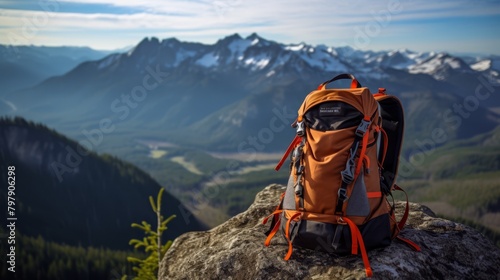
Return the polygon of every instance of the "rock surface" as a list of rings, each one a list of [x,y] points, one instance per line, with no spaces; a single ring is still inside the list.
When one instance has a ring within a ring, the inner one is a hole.
[[[248,210],[232,218],[223,224],[206,232],[189,232],[177,238],[162,261],[160,268],[159,279],[362,279],[366,277],[362,260],[360,255],[337,256],[295,247],[290,261],[282,260],[287,250],[287,244],[278,233],[268,248],[263,245],[268,225],[262,225],[262,219],[273,211],[279,200],[279,195],[285,190],[283,185],[270,185],[257,194],[255,201]],[[373,279],[500,279],[500,249],[478,232],[464,225],[436,217],[430,209],[419,204],[411,203],[409,220],[401,235],[410,239],[421,246],[422,252],[414,252],[402,243],[395,241],[388,247],[369,251],[368,255],[374,274]],[[398,212],[402,212],[404,204],[397,202]]]

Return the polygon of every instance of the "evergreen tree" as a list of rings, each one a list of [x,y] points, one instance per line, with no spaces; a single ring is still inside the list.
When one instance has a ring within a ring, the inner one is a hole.
[[[155,204],[155,202],[152,196],[149,197],[150,204],[157,218],[157,222],[156,229],[152,229],[152,225],[143,220],[141,224],[133,223],[132,227],[140,229],[145,232],[145,237],[141,240],[137,239],[133,239],[128,243],[134,246],[135,249],[143,248],[147,255],[146,259],[141,259],[134,257],[128,257],[127,260],[137,266],[132,267],[137,276],[132,279],[144,280],[157,279],[158,269],[161,261],[163,257],[172,244],[171,239],[162,245],[161,237],[163,233],[167,228],[167,224],[177,216],[172,215],[165,219],[161,212],[161,201],[164,190],[162,187],[159,192]],[[127,276],[123,276],[122,279],[127,279]]]

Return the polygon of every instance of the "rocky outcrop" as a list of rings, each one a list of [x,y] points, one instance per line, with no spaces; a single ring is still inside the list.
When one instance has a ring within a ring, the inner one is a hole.
[[[161,263],[159,279],[361,279],[366,277],[361,257],[356,255],[338,256],[295,247],[290,261],[282,260],[287,250],[287,246],[283,238],[278,235],[274,238],[270,247],[263,246],[267,226],[262,225],[262,219],[272,212],[279,200],[279,195],[285,190],[283,185],[270,185],[257,194],[255,201],[248,210],[232,218],[223,224],[206,232],[189,232],[177,238]],[[395,241],[388,247],[369,251],[368,254],[374,274],[373,279],[500,279],[500,249],[478,232],[464,225],[436,217],[430,209],[419,204],[411,203],[409,220],[401,235],[411,239],[421,246],[422,252],[414,252],[405,245]],[[397,203],[397,208],[403,208],[404,203]]]

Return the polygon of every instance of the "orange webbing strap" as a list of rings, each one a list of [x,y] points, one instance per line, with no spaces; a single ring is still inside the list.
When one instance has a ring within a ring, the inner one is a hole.
[[[274,218],[278,218],[280,213],[282,212],[281,208],[282,206],[283,200],[285,196],[286,192],[283,192],[280,196],[280,202],[275,209],[276,210],[265,218],[264,217],[263,224],[266,224],[268,220],[272,215],[273,217]]]
[[[420,246],[415,243],[412,241],[408,239],[402,237],[398,235],[396,238],[404,243],[415,251],[418,252],[422,251],[421,250]]]
[[[351,88],[354,89],[354,88],[358,88],[358,84],[359,84],[357,80],[355,79],[354,78],[351,82]]]
[[[375,95],[374,93],[374,97],[378,97],[387,95],[386,93],[386,89],[384,88],[378,88],[378,91]]]
[[[370,161],[369,157],[365,154],[363,160],[365,164],[365,169],[367,173],[369,173],[370,167]]]
[[[284,163],[288,157],[290,153],[295,147],[297,145],[302,141],[302,138],[300,136],[296,135],[294,139],[292,141],[284,154],[277,165],[276,164],[275,170],[278,171]]]
[[[299,212],[297,213],[296,213],[287,221],[285,229],[285,236],[288,242],[288,247],[289,245],[288,251],[285,257],[284,256],[284,260],[289,260],[292,254],[293,248],[292,242],[290,236],[290,225],[293,220],[298,217],[303,213]]]
[[[278,230],[281,222],[280,215],[283,212],[282,207],[283,200],[285,196],[285,192],[283,192],[280,197],[280,202],[273,213],[263,219],[263,224],[266,224],[269,219],[269,218],[273,217],[274,226],[271,224],[273,227],[269,232],[268,236],[266,239],[264,244],[266,247],[269,246],[270,242]]]
[[[366,153],[369,137],[369,129],[367,129],[367,130],[364,134],[362,140],[362,146],[361,151],[359,155],[358,164],[357,162],[354,178],[358,178],[357,177],[361,169],[362,163],[363,160]],[[370,122],[370,117],[365,115],[364,120]]]
[[[408,196],[406,192],[401,188],[398,185],[394,184],[394,189],[397,190],[401,191],[405,194],[406,198],[406,203],[405,210],[403,216],[399,222],[398,225],[398,229],[401,230],[402,230],[407,220],[409,213],[409,205]]]
[[[373,276],[373,272],[371,268],[366,250],[364,243],[363,238],[357,226],[349,219],[346,217],[341,218],[348,224],[351,232],[352,240],[352,247],[351,254],[357,254],[358,252],[358,245],[361,252],[362,257],[365,268],[365,272],[367,277],[371,277]]]
[[[374,192],[366,192],[367,196],[367,198],[380,198],[382,197],[382,193],[381,191],[378,191]]]
[[[263,244],[267,247],[269,246],[272,239],[279,229],[280,228],[281,220],[279,216],[283,210],[276,210],[270,215],[264,219],[263,224],[267,223],[268,217],[269,219],[272,215],[275,220],[276,221],[274,226]]]
[[[402,218],[401,219],[397,225],[398,226],[398,230],[401,231],[405,225],[406,222],[409,214],[409,205],[408,196],[406,192],[400,187],[398,185],[394,184],[394,189],[397,190],[401,191],[405,194],[406,198],[406,202],[405,211]],[[417,244],[410,240],[402,237],[398,236],[396,236],[397,239],[403,242],[411,248],[416,251],[420,253],[421,249]]]

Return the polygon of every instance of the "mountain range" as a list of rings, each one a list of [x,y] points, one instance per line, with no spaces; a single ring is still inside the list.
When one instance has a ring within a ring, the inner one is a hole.
[[[128,149],[134,145],[133,139],[152,139],[212,151],[241,152],[279,151],[284,149],[293,134],[291,130],[282,128],[293,122],[296,110],[306,94],[322,82],[337,74],[345,72],[353,73],[363,85],[375,92],[380,87],[387,88],[388,93],[398,96],[403,102],[408,122],[406,134],[408,139],[427,138],[435,128],[444,128],[448,140],[461,139],[493,130],[499,123],[500,96],[488,93],[487,100],[479,100],[474,94],[479,85],[491,92],[500,84],[499,69],[500,60],[497,56],[474,57],[462,57],[436,52],[417,53],[407,49],[388,51],[366,51],[343,47],[313,46],[305,43],[285,44],[265,39],[256,34],[243,38],[236,33],[210,45],[169,39],[146,38],[127,52],[110,54],[100,59],[84,61],[62,75],[50,77],[37,85],[10,92],[3,92],[4,112],[9,115],[20,115],[49,125],[77,140],[90,142],[92,150]],[[110,122],[114,128],[112,133],[103,134],[104,141],[98,141],[99,122]],[[412,141],[407,141],[405,146],[406,156],[418,152],[419,147]],[[343,82],[332,86],[343,87]]]
[[[0,45],[0,92],[4,93],[23,88],[33,86],[52,76],[62,75],[84,61],[100,59],[109,54],[111,51],[100,51],[85,47],[72,47],[16,46]]]

